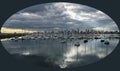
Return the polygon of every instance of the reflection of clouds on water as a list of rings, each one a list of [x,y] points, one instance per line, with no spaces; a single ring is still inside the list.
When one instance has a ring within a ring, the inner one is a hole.
[[[87,43],[84,43],[83,40],[74,40],[72,41],[68,40],[67,43],[60,43],[60,40],[42,40],[36,39],[38,40],[26,40],[22,41],[20,40],[16,42],[17,41],[8,40],[2,41],[3,46],[4,46],[9,53],[14,54],[18,54],[26,56],[33,55],[40,57],[44,57],[45,59],[41,61],[49,62],[53,62],[51,63],[59,65],[62,68],[70,67],[79,66],[85,65],[99,60],[99,59],[103,58],[112,52],[117,45],[119,41],[119,39],[107,39],[110,43],[109,45],[105,45],[104,42],[100,42],[100,39],[95,40],[94,38],[94,40],[90,39]],[[74,44],[77,42],[81,43],[80,44],[79,48],[78,46],[77,48]]]
[[[30,52],[28,51],[26,52],[21,53],[24,55],[30,55]]]

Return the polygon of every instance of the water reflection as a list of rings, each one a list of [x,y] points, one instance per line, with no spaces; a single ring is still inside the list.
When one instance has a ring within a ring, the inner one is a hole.
[[[7,39],[2,41],[3,46],[5,47],[8,52],[17,57],[21,59],[29,62],[35,64],[39,65],[52,66],[57,66],[61,68],[65,68],[81,66],[95,62],[102,58],[103,58],[112,52],[118,43],[119,41],[119,39],[115,39],[115,38],[113,39],[107,39],[106,38],[104,42],[101,42],[101,39],[90,39],[85,42],[86,39],[75,39],[71,40],[69,39],[64,41],[60,39],[50,39],[42,40],[44,39],[27,40],[20,40],[16,41]],[[105,42],[106,41],[109,41],[109,44],[107,45],[106,46]]]

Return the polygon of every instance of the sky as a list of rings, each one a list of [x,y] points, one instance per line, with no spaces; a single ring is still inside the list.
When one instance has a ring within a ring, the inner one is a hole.
[[[39,30],[43,31],[45,30],[49,31],[54,30],[63,30],[70,29],[68,30],[75,29],[79,28],[81,30],[90,29],[102,31],[109,31],[118,30],[118,26],[116,24],[109,16],[102,12],[94,8],[84,5],[72,3],[62,2],[52,2],[54,3],[49,3],[41,4],[29,7],[22,10],[14,14],[4,23],[3,28],[5,28],[4,31],[8,28],[11,29],[15,29],[19,30],[23,29],[30,30]]]

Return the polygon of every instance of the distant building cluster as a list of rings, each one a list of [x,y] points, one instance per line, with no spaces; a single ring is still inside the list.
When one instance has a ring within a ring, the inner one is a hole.
[[[73,30],[63,30],[55,31],[57,30],[51,31],[46,31],[42,32],[42,33],[56,34],[120,34],[120,32],[118,31],[101,31],[91,30],[87,29],[83,31],[81,31],[78,29],[74,30],[76,29],[71,29]],[[37,31],[39,32],[36,33],[41,33],[41,32]]]

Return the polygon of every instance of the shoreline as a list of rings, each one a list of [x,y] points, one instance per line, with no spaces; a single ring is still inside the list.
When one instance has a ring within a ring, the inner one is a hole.
[[[96,39],[105,38],[120,38],[120,34],[42,34],[44,33],[40,34],[35,34],[37,33],[33,34],[19,33],[7,34],[9,33],[3,34],[1,32],[0,37],[0,39],[12,38],[16,38],[15,39],[22,36],[25,38],[29,38],[27,37],[31,38],[29,37],[36,38],[61,38],[70,39],[68,38],[75,39],[73,38],[81,39],[85,39],[83,38],[87,39],[96,38]]]

